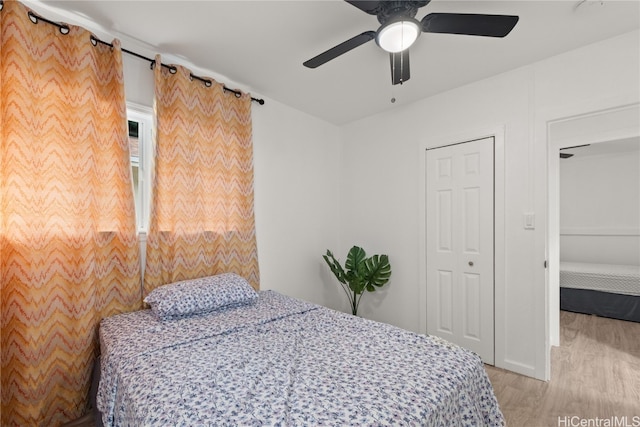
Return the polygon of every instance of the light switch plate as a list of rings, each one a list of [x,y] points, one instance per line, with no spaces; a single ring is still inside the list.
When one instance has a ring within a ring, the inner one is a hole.
[[[524,213],[524,228],[527,229],[535,229],[535,213],[529,212],[528,213]]]

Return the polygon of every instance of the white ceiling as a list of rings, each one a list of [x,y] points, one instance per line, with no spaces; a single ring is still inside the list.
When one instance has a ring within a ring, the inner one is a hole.
[[[268,97],[335,124],[342,124],[406,104],[431,95],[509,70],[588,44],[640,28],[640,0],[571,0],[533,1],[435,0],[418,11],[417,18],[433,12],[451,12],[518,15],[521,20],[505,39],[423,33],[411,50],[411,79],[403,85],[391,86],[389,56],[372,41],[315,69],[308,69],[301,63],[329,48],[367,30],[376,30],[379,25],[376,18],[343,1],[71,1],[41,0],[44,4],[83,15],[114,35],[123,38],[123,48],[127,39],[140,40],[161,53],[179,57],[199,68],[211,70],[247,88],[257,95]],[[398,100],[393,104],[389,101],[393,96]]]

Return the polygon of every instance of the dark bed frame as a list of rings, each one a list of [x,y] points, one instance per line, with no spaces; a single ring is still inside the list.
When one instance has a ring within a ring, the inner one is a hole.
[[[592,290],[582,289],[566,288],[560,287],[560,306],[561,310],[587,314],[594,314],[599,316],[635,322],[640,322],[640,296],[618,294]]]

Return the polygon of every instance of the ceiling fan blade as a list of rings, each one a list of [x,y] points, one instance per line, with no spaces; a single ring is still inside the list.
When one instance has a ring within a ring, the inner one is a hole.
[[[382,1],[371,1],[345,0],[346,2],[367,13],[373,15],[377,15],[379,9]]]
[[[423,32],[434,33],[460,34],[467,35],[497,37],[505,37],[515,26],[519,19],[519,16],[503,15],[463,14],[457,13],[433,13],[425,16],[421,22]]]
[[[352,38],[330,49],[303,63],[303,65],[309,68],[315,68],[347,52],[375,38],[377,32],[373,31],[367,31]]]
[[[394,53],[390,53],[390,60],[392,81],[392,85],[401,84],[405,82],[410,79],[409,51],[410,49],[406,49],[400,52]]]

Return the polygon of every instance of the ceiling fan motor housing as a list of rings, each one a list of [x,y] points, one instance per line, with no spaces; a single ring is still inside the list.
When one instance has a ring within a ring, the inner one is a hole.
[[[401,17],[406,17],[413,18],[416,16],[418,9],[427,5],[432,0],[422,0],[418,1],[382,1],[377,8],[373,9],[370,13],[376,15],[380,24],[384,25],[391,20]]]

